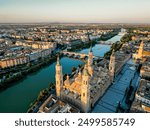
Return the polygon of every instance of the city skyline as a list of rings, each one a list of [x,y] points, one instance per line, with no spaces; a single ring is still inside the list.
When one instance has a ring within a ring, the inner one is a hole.
[[[64,23],[150,23],[150,16],[148,15],[150,12],[150,1],[148,0],[35,0],[22,0],[0,0],[0,23],[31,23],[48,22],[53,23],[57,22]]]

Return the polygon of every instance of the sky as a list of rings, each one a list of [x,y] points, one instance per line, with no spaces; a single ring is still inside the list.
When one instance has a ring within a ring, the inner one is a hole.
[[[0,23],[31,23],[48,22],[73,23],[150,23],[150,0],[0,0]]]

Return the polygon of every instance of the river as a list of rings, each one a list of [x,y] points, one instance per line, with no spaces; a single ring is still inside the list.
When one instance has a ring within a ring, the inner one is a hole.
[[[30,105],[37,97],[40,91],[45,88],[49,86],[50,82],[55,82],[55,69],[56,61],[48,66],[45,67],[34,73],[28,75],[25,79],[18,82],[0,93],[0,112],[3,113],[22,113],[27,112],[28,109]],[[66,57],[62,57],[60,62],[61,62],[63,69],[63,74],[70,73],[73,67],[77,67],[79,65],[84,64],[82,61],[78,60],[71,59]],[[110,49],[110,45],[107,45],[95,44],[92,49],[95,56],[99,56],[101,57]],[[121,36],[118,36],[118,35],[108,40],[114,42],[118,41],[118,38],[120,41]],[[89,48],[79,51],[82,53],[86,53],[86,55],[89,51]]]

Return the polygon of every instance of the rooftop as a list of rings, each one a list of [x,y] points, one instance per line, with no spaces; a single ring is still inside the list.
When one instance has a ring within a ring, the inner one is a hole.
[[[150,100],[150,81],[143,79],[142,79],[140,83],[139,90],[138,88],[137,94],[141,95],[140,96]]]
[[[96,106],[94,108],[92,112],[95,113],[99,113],[99,112],[103,113],[104,112],[108,113],[112,113],[117,111],[118,103],[122,101],[125,95],[125,92],[128,87],[129,87],[130,83],[133,78],[136,71],[136,70],[131,69],[131,64],[130,66],[127,62],[123,68],[121,72],[119,73],[115,79],[115,82],[109,87],[107,91],[102,98],[98,101]]]
[[[38,113],[79,113],[80,111],[76,108],[67,103],[66,103],[63,101],[62,101],[55,96],[53,95],[51,95],[42,105],[39,109]]]

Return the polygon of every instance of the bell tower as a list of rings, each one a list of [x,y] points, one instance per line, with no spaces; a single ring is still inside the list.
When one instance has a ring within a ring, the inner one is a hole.
[[[59,55],[57,58],[56,70],[56,74],[55,78],[56,80],[56,93],[57,97],[60,97],[60,94],[63,87],[63,80],[62,67],[59,60]]]
[[[93,58],[92,45],[90,48],[90,51],[88,55],[88,71],[91,76],[92,76],[93,72]]]
[[[112,82],[114,80],[115,74],[115,59],[116,61],[115,55],[115,51],[113,49],[111,56],[110,56],[109,69],[110,75],[112,78]]]
[[[81,98],[82,108],[83,112],[88,112],[90,109],[90,91],[89,84],[90,76],[86,67],[86,65],[83,71],[82,79],[81,94]]]
[[[144,42],[142,41],[139,48],[138,53],[138,57],[140,60],[143,56],[144,44]]]

